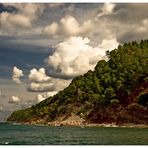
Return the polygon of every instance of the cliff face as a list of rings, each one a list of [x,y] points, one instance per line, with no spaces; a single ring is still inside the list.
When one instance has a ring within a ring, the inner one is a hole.
[[[97,64],[94,71],[88,71],[85,75],[74,78],[70,85],[62,91],[52,97],[50,97],[38,104],[27,109],[14,112],[8,119],[8,121],[21,122],[47,123],[56,121],[60,120],[61,122],[70,119],[74,116],[81,118],[81,123],[114,123],[118,124],[127,123],[135,123],[148,124],[148,40],[142,41],[139,43],[136,42],[126,43],[123,45],[119,45],[118,49],[111,51],[112,52],[107,51],[106,54],[108,58],[108,61],[101,60]]]

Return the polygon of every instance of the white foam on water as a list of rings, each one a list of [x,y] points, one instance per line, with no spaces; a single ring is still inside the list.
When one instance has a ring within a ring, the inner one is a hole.
[[[9,142],[5,142],[6,145],[10,143]]]

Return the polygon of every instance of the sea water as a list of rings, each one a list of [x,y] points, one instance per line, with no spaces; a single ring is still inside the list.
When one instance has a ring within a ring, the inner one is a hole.
[[[0,123],[0,145],[148,145],[148,128],[129,128],[109,127],[83,127],[63,126],[58,127],[50,126],[41,126],[17,124],[4,123]]]

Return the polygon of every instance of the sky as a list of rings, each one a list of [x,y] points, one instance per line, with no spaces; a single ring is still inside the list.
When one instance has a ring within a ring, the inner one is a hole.
[[[103,59],[107,60],[105,54],[106,50],[110,51],[118,47],[119,44],[123,44],[124,42],[137,41],[148,38],[148,3],[45,3],[0,3],[0,111],[7,111],[11,112],[20,109],[32,106],[34,104],[38,103],[46,98],[55,94],[69,85],[72,79],[77,76],[82,75],[89,70],[93,70],[97,62]]]

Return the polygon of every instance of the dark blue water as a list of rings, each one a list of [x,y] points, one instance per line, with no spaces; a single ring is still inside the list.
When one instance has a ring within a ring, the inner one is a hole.
[[[16,125],[5,123],[0,123],[0,145],[7,145],[5,144],[12,145],[148,145],[148,128],[128,128],[106,127],[83,127],[85,128],[77,127],[66,127],[64,126],[60,127],[44,126],[22,125]]]

